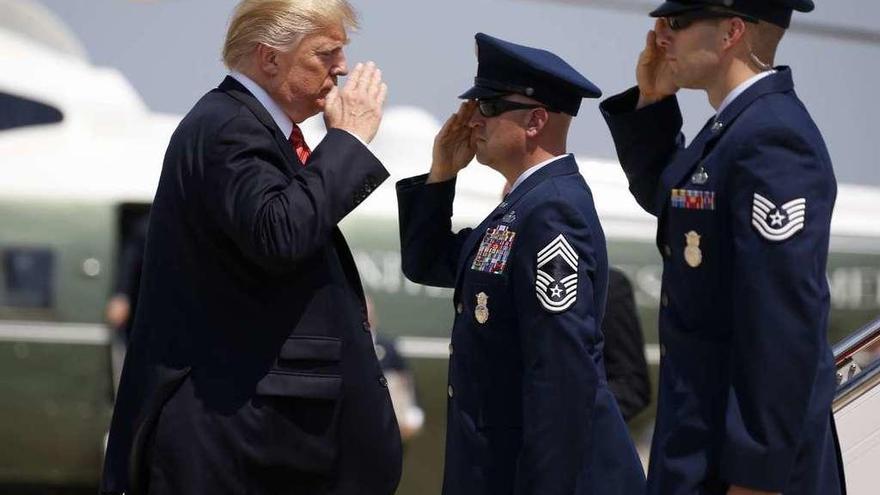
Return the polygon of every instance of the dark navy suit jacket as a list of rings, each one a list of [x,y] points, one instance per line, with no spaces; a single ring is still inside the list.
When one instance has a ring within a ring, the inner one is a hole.
[[[609,271],[608,295],[602,330],[605,344],[603,350],[604,363],[609,387],[617,401],[624,419],[628,421],[647,408],[651,400],[651,386],[645,353],[644,338],[636,307],[634,290],[631,283],[623,272],[613,267]]]
[[[358,273],[337,224],[389,175],[382,165],[352,134],[331,129],[303,167],[267,111],[235,80],[228,78],[196,104],[172,136],[151,214],[139,304],[111,428],[102,486],[104,492],[175,494],[393,494],[398,483],[401,460],[400,439],[385,381],[375,356]]]
[[[661,348],[659,402],[648,477],[649,495],[724,494],[730,484],[791,495],[834,495],[844,492],[839,450],[830,406],[835,390],[834,360],[825,336],[830,305],[826,271],[831,216],[837,187],[823,137],[795,93],[790,70],[784,66],[741,93],[716,119],[712,118],[689,146],[683,147],[680,112],[674,96],[636,111],[637,87],[607,100],[600,106],[610,128],[633,194],[644,209],[658,217],[657,242],[664,264],[659,325]]]
[[[596,215],[591,193],[570,155],[546,165],[524,181],[478,227],[452,233],[451,222],[455,180],[425,185],[426,175],[403,180],[397,184],[404,274],[413,282],[454,288],[455,323],[452,330],[449,372],[446,456],[443,493],[447,495],[587,495],[641,495],[645,484],[642,468],[616,403],[606,383],[602,360],[601,322],[605,304],[608,267],[604,235]]]

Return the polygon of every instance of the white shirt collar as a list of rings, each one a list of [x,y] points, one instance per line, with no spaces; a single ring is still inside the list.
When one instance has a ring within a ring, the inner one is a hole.
[[[237,71],[232,71],[230,75],[244,86],[259,102],[268,112],[285,137],[289,138],[295,124],[265,90],[249,77]]]
[[[716,118],[720,116],[723,110],[728,106],[740,95],[753,85],[762,79],[776,73],[776,70],[772,70],[768,71],[764,71],[746,80],[731,91],[725,98],[719,106],[716,112]]]
[[[564,154],[544,161],[533,166],[521,173],[512,186],[508,194],[512,193],[515,189],[529,177],[539,170],[541,168],[555,161],[565,157],[570,154]]]

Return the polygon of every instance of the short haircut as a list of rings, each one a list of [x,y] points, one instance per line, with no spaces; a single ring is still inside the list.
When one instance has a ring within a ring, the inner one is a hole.
[[[754,55],[764,62],[773,65],[779,45],[785,33],[785,29],[772,23],[762,21],[751,28],[751,48]]]
[[[229,24],[223,50],[223,62],[229,70],[241,70],[248,57],[260,43],[276,49],[284,51],[291,49],[305,37],[313,33],[341,25],[345,29],[352,30],[358,27],[357,14],[347,0],[242,0],[236,7]]]

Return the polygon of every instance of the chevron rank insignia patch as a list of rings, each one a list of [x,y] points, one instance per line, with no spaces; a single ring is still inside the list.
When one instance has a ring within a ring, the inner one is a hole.
[[[805,227],[806,199],[800,198],[790,201],[778,207],[768,199],[758,193],[754,193],[752,213],[752,225],[761,236],[770,241],[779,242],[787,240]]]
[[[560,234],[537,254],[536,294],[539,302],[546,310],[555,313],[560,313],[566,311],[576,302],[578,279],[578,255],[562,234]]]

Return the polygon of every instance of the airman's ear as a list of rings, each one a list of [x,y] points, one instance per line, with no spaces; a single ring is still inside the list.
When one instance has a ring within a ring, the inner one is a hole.
[[[735,17],[730,19],[723,37],[722,42],[724,48],[729,49],[738,44],[744,37],[746,33],[746,28],[745,21],[739,18]]]
[[[533,138],[539,135],[548,121],[550,116],[548,110],[544,108],[537,108],[532,110],[528,114],[527,120],[525,127],[527,137]]]

